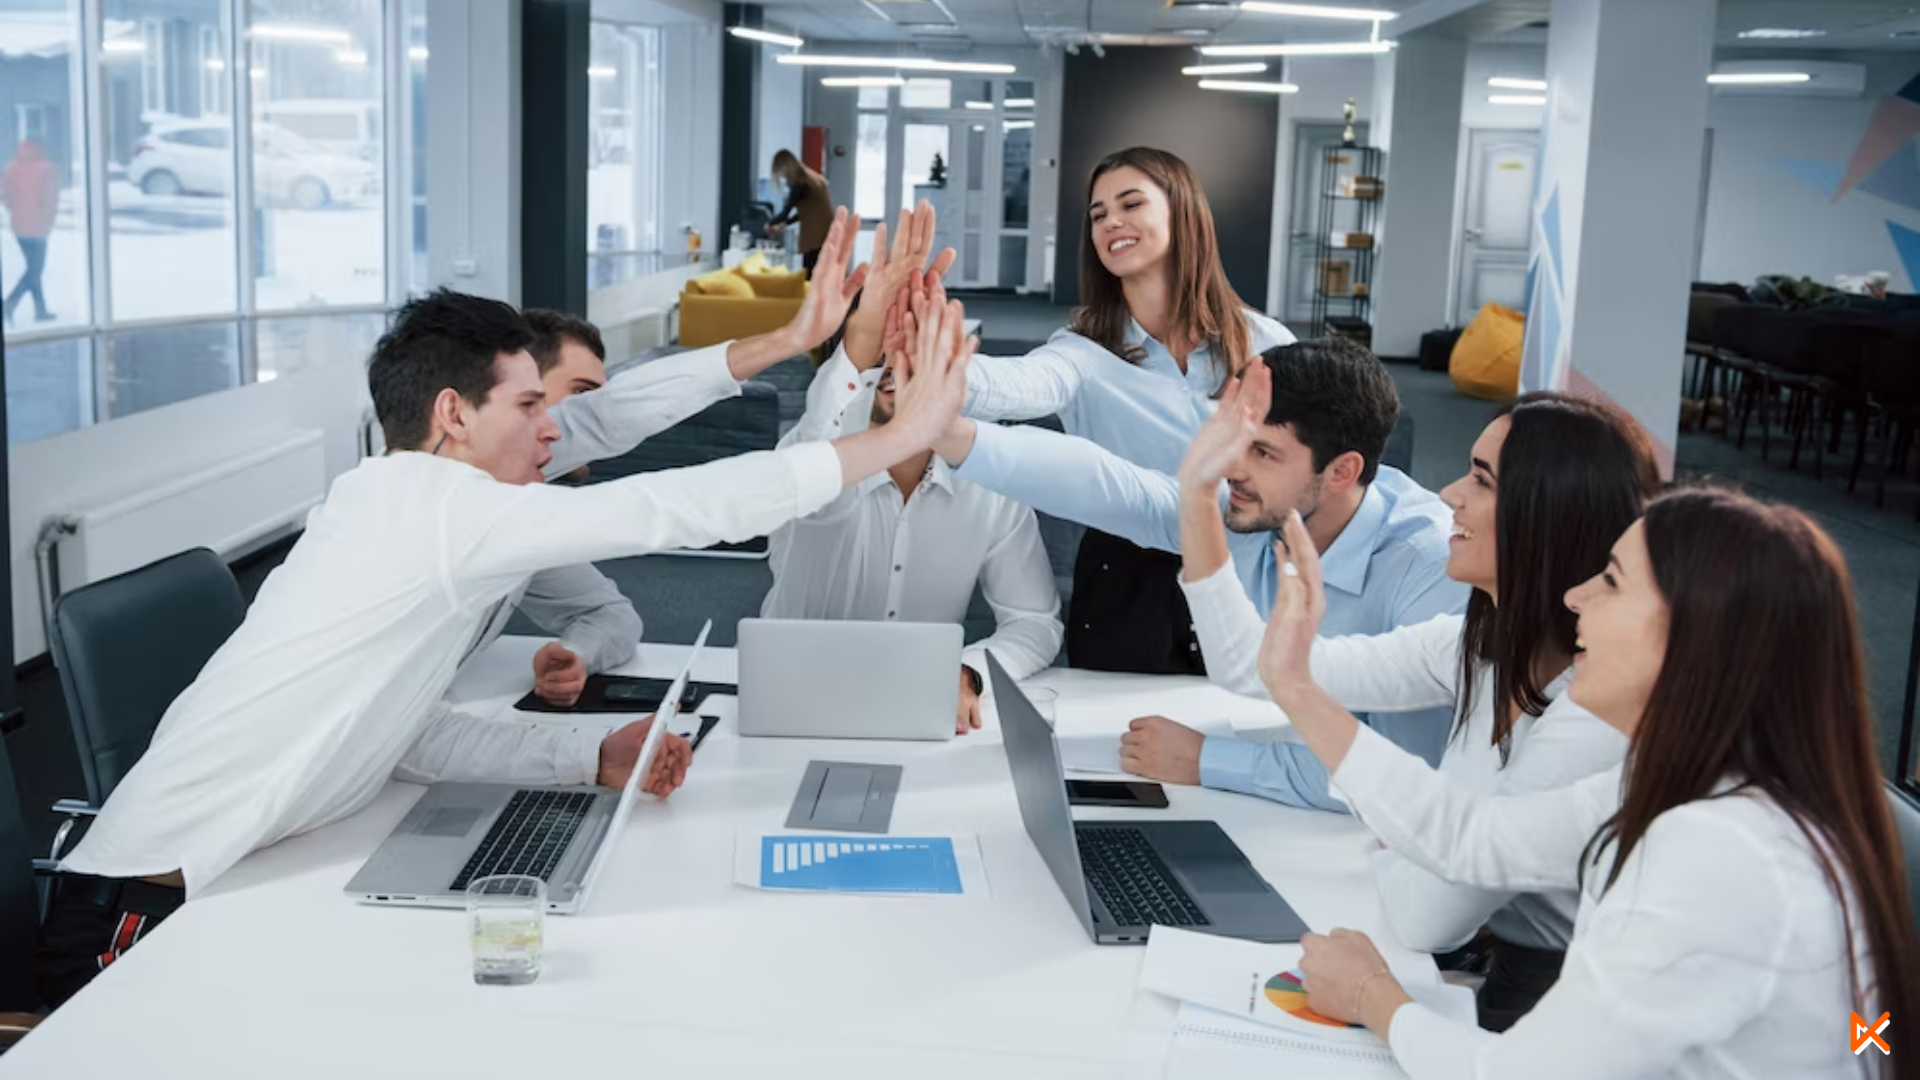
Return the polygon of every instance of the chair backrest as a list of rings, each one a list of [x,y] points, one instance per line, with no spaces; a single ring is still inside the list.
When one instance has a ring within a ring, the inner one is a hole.
[[[1887,792],[1899,836],[1907,874],[1916,930],[1920,930],[1920,801],[1891,784],[1887,784]]]
[[[39,1006],[31,977],[31,959],[39,925],[39,908],[29,831],[5,748],[5,739],[0,737],[0,1012],[31,1011]]]
[[[232,572],[218,556],[203,547],[65,593],[54,605],[49,644],[58,670],[90,800],[98,807],[140,758],[169,705],[192,681],[243,620],[246,606]]]

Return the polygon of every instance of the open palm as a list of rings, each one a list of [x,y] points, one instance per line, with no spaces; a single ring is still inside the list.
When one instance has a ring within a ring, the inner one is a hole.
[[[1276,544],[1276,558],[1282,567],[1277,594],[1258,657],[1258,674],[1274,699],[1283,702],[1295,692],[1313,685],[1310,667],[1311,651],[1325,611],[1325,597],[1318,554],[1296,509],[1290,512],[1283,529],[1283,546]]]
[[[1271,402],[1271,372],[1264,363],[1250,365],[1242,379],[1230,379],[1213,416],[1201,427],[1180,465],[1179,479],[1183,487],[1214,490],[1245,455],[1258,433],[1258,427],[1265,419]]]
[[[810,350],[825,341],[841,328],[854,299],[860,292],[868,273],[865,263],[849,272],[848,263],[859,229],[860,218],[842,207],[836,209],[834,222],[823,244],[802,306],[788,327],[798,340],[793,343],[799,351]]]

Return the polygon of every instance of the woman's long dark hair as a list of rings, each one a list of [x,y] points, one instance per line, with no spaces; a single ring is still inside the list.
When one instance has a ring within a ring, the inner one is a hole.
[[[1181,158],[1160,149],[1136,147],[1110,154],[1097,164],[1088,180],[1088,203],[1095,184],[1106,173],[1128,166],[1139,170],[1165,193],[1169,207],[1170,308],[1165,332],[1170,348],[1175,342],[1212,345],[1223,388],[1228,377],[1238,377],[1252,357],[1243,304],[1227,280],[1220,258],[1214,220],[1205,193],[1193,171]],[[1136,365],[1144,354],[1140,347],[1127,345],[1126,332],[1130,316],[1120,281],[1101,262],[1091,222],[1084,222],[1080,266],[1081,307],[1076,308],[1067,327]]]
[[[1492,740],[1505,762],[1517,713],[1540,716],[1550,702],[1544,687],[1555,675],[1537,670],[1539,656],[1572,657],[1576,619],[1563,603],[1566,592],[1603,569],[1613,543],[1639,517],[1661,483],[1649,436],[1629,415],[1603,402],[1561,393],[1543,392],[1525,395],[1501,413],[1511,423],[1496,468],[1495,546],[1498,600],[1476,588],[1469,601],[1463,629],[1455,736],[1465,730],[1479,671],[1492,665],[1494,717]]]
[[[1614,886],[1627,859],[1662,812],[1713,796],[1721,781],[1734,780],[1735,790],[1764,793],[1791,816],[1805,835],[1843,911],[1850,964],[1856,949],[1856,931],[1864,931],[1878,994],[1871,1004],[1858,965],[1853,968],[1855,999],[1869,1010],[1887,1010],[1896,1018],[1920,1016],[1920,961],[1899,840],[1875,759],[1865,662],[1850,574],[1834,542],[1804,514],[1723,490],[1697,489],[1670,494],[1651,505],[1644,519],[1645,540],[1656,584],[1667,602],[1669,621],[1665,657],[1628,752],[1621,808],[1595,838],[1581,867],[1609,844],[1617,845],[1605,885]],[[1912,1054],[1887,1060],[1888,1075],[1920,1077]]]

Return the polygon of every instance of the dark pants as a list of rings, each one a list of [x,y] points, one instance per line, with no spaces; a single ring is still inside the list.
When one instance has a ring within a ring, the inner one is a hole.
[[[802,257],[803,265],[803,271],[809,281],[821,255],[822,248],[816,248],[804,253]]]
[[[16,236],[16,240],[21,250],[25,264],[24,271],[4,303],[6,312],[9,318],[23,296],[31,295],[37,316],[44,319],[48,314],[42,286],[42,275],[46,261],[47,239],[43,237]]]
[[[1126,540],[1089,528],[1084,534],[1077,554],[1066,638],[1069,665],[1083,669],[1154,674],[1206,674],[1189,608],[1177,582],[1182,560],[1178,554],[1140,548]]]
[[[48,913],[34,957],[36,987],[44,1004],[51,1009],[60,1006],[141,939],[185,901],[183,889],[136,880],[121,880],[71,874],[56,876]]]
[[[1472,942],[1453,952],[1436,956],[1436,962],[1442,971],[1463,971],[1480,975],[1485,979],[1477,994],[1478,1025],[1485,1030],[1503,1033],[1530,1011],[1557,981],[1565,958],[1564,951],[1533,948],[1508,942],[1483,929]]]

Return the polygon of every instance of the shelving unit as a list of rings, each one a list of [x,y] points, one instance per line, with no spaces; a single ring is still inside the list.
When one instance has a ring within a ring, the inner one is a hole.
[[[1383,155],[1379,148],[1358,146],[1325,148],[1320,173],[1322,186],[1317,221],[1315,286],[1311,309],[1312,336],[1326,336],[1330,320],[1338,320],[1352,329],[1349,319],[1370,326],[1372,278],[1377,247],[1336,247],[1333,242],[1335,233],[1364,235],[1370,242],[1375,238],[1380,200],[1384,194],[1379,188]],[[1343,177],[1372,179],[1372,194],[1341,195]]]

